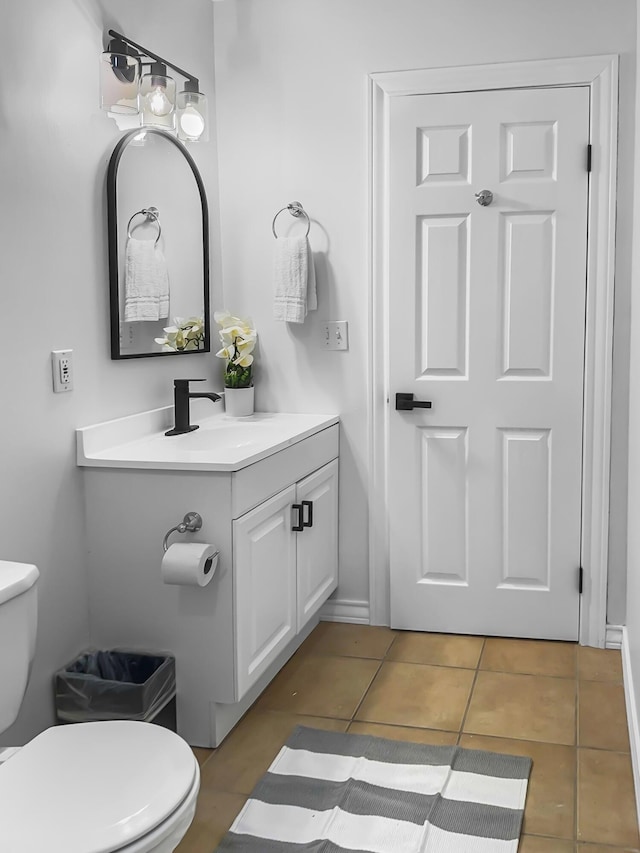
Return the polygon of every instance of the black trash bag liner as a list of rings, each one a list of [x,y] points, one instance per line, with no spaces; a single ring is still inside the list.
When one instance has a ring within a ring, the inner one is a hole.
[[[64,722],[80,722],[123,719],[150,722],[176,694],[175,659],[172,655],[120,650],[92,651],[84,653],[55,675],[55,701],[57,718]]]

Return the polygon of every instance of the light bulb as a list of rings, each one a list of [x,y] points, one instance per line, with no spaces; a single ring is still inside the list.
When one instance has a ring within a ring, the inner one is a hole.
[[[204,131],[205,127],[205,122],[203,117],[200,112],[191,105],[187,105],[184,110],[180,113],[179,122],[183,135],[192,139],[196,139],[200,137]]]
[[[178,94],[176,103],[177,109],[176,118],[178,137],[182,142],[208,141],[207,97],[198,90],[198,82],[194,80],[188,80],[184,91]]]
[[[161,117],[169,115],[171,113],[173,106],[166,94],[164,87],[160,86],[156,86],[147,96],[147,101],[150,111],[153,115]]]

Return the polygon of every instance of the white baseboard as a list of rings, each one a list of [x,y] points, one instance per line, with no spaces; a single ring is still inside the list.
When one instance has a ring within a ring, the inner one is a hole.
[[[370,624],[370,613],[368,601],[349,600],[328,600],[323,606],[320,612],[320,620],[351,623],[358,624]]]
[[[638,709],[636,704],[628,638],[627,629],[623,626],[621,630],[621,645],[625,699],[629,734],[637,813],[640,820],[640,730],[638,716]]]
[[[610,649],[622,649],[622,638],[623,626],[607,624],[606,626],[605,643],[605,648]]]

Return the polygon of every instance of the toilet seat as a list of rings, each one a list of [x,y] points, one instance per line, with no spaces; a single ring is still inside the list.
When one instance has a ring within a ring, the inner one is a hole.
[[[102,853],[137,853],[157,849],[156,844],[172,832],[175,823],[190,821],[199,787],[199,772],[196,758],[184,740],[162,727],[134,721],[111,721],[67,725],[51,728],[39,735],[0,767],[0,802],[2,806],[0,825],[0,849],[20,853]]]

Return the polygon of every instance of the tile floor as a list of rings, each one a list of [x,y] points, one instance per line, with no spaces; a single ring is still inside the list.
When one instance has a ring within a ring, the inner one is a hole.
[[[211,853],[296,724],[434,744],[453,744],[533,757],[520,853],[619,853],[640,850],[619,652],[584,648],[564,643],[401,632],[385,628],[321,622],[217,751],[194,748],[201,766],[202,782],[195,820],[176,853]]]

